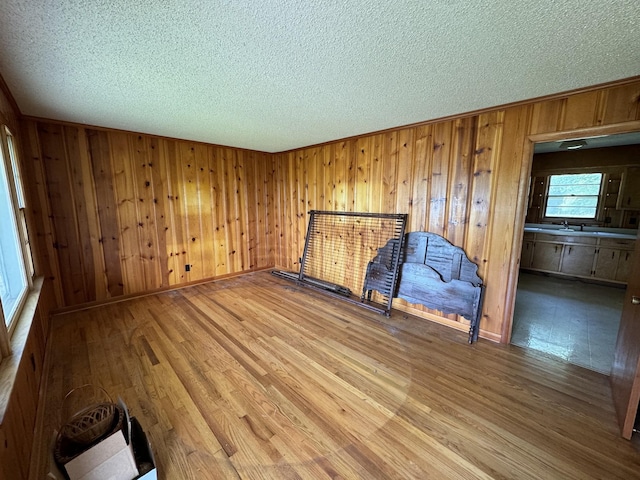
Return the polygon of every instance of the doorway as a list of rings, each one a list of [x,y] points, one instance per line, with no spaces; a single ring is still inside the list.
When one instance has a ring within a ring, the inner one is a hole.
[[[640,158],[640,132],[578,138],[560,139],[535,143],[530,177],[531,181],[526,212],[521,268],[518,276],[511,336],[511,344],[548,353],[571,363],[608,375],[611,371],[625,293],[625,272],[621,254],[628,259],[633,251],[640,213],[621,206],[618,196],[621,191],[621,173]],[[550,177],[553,173],[578,178],[581,172],[603,172],[594,213],[571,213],[555,216],[547,206],[554,195],[561,198],[564,187],[550,187]],[[607,262],[610,270],[605,271]]]

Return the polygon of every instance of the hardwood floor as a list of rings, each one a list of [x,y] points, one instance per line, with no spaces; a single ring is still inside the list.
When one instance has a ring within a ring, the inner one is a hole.
[[[637,445],[620,437],[612,403],[608,377],[519,347],[498,345],[483,340],[471,346],[466,343],[466,334],[396,311],[388,318],[333,299],[263,272],[54,317],[40,448],[35,451],[31,478],[46,478],[50,442],[63,397],[72,388],[88,382],[101,385],[114,397],[122,397],[148,434],[156,457],[160,479],[279,479],[336,478],[399,479],[452,478],[539,479],[640,478],[640,455]]]

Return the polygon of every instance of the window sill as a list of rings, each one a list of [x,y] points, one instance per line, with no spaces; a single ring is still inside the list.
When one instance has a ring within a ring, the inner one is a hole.
[[[12,355],[1,360],[0,367],[0,425],[2,425],[6,411],[14,386],[24,351],[35,315],[43,283],[43,277],[38,277],[33,281],[33,286],[27,295],[26,300],[17,322],[10,341]]]

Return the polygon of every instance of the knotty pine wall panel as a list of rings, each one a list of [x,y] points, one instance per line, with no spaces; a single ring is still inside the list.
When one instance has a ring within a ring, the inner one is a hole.
[[[215,228],[213,236],[215,247],[215,271],[217,275],[224,274],[227,270],[227,254],[224,245],[228,244],[226,223],[226,200],[225,187],[227,183],[223,175],[224,170],[222,149],[218,149],[213,153],[212,176],[213,200],[214,209],[212,215],[214,220]]]
[[[15,381],[12,387],[4,415],[0,419],[0,478],[7,479],[27,479],[29,471],[35,432],[38,402],[44,364],[45,353],[49,329],[49,312],[56,302],[51,287],[51,282],[45,281],[42,288],[40,297],[17,371]]]
[[[124,293],[121,264],[119,260],[120,254],[119,229],[117,219],[117,205],[115,200],[113,176],[113,169],[111,163],[111,150],[108,133],[97,130],[87,130],[86,135],[92,178],[94,185],[95,207],[94,214],[96,226],[94,232],[95,238],[92,255],[97,259],[96,264],[103,268],[96,272],[105,272],[100,277],[106,277],[101,281],[96,281],[96,285],[101,285],[103,289],[95,291],[95,300],[99,301],[120,296]],[[60,267],[59,258],[52,258],[53,263]],[[29,122],[28,127],[36,131],[34,122]],[[59,281],[54,283],[62,290],[63,283]],[[38,159],[42,152],[38,151],[34,158]],[[59,307],[65,304],[59,301]],[[44,189],[47,185],[45,177]],[[58,225],[59,229],[63,225]]]
[[[443,123],[431,126],[432,134],[432,141],[427,151],[430,157],[426,157],[429,188],[430,189],[422,193],[425,197],[427,222],[426,220],[427,231],[441,235],[444,235],[447,222],[447,194],[449,178],[449,158],[451,154],[451,144],[449,140],[454,126],[454,122],[443,122]]]
[[[36,235],[49,254],[44,260],[48,276],[55,281],[58,307],[67,307],[165,288],[178,286],[191,282],[274,266],[275,245],[273,221],[276,204],[271,197],[276,194],[273,158],[269,154],[145,135],[25,119],[22,131],[28,143],[30,169],[41,174],[36,178],[40,204],[37,212]]]
[[[42,125],[37,130],[40,147],[45,154],[41,156],[46,178],[51,218],[54,225],[65,227],[55,229],[54,247],[61,266],[59,273],[61,281],[64,286],[62,290],[65,304],[70,305],[81,303],[85,300],[86,280],[89,272],[85,271],[83,263],[82,244],[79,230],[80,224],[84,222],[82,216],[82,202],[75,202],[78,190],[74,188],[71,167],[68,163],[66,141],[73,135],[61,125]]]
[[[601,107],[601,117],[596,120],[598,123],[607,124],[621,123],[634,120],[640,117],[640,101],[638,98],[638,84],[630,84],[601,90],[602,94]]]
[[[9,396],[4,411],[0,413],[0,478],[22,479],[28,476],[36,422],[38,398],[42,376],[46,346],[50,322],[50,310],[55,307],[57,294],[50,279],[51,273],[47,268],[49,256],[54,250],[47,251],[47,240],[50,236],[43,218],[48,219],[49,212],[42,214],[41,201],[44,192],[39,187],[43,179],[41,164],[29,161],[31,142],[21,136],[19,114],[0,76],[0,124],[8,126],[14,136],[20,161],[22,178],[25,188],[26,216],[36,274],[45,278],[31,327],[17,369],[15,382],[10,388],[6,383],[0,386],[3,393]],[[41,236],[34,234],[35,230],[41,232]]]
[[[517,278],[522,230],[524,220],[522,201],[530,167],[529,136],[618,124],[640,120],[640,81],[576,94],[408,128],[403,128],[276,154],[277,221],[276,265],[297,272],[303,249],[309,210],[359,211],[408,214],[408,231],[428,231],[440,234],[465,250],[477,265],[487,287],[481,325],[483,336],[497,340],[508,341]],[[394,306],[448,325],[466,329],[467,321],[396,300]],[[364,269],[369,258],[350,259],[355,269]],[[321,183],[325,184],[325,195],[319,195],[316,190]]]

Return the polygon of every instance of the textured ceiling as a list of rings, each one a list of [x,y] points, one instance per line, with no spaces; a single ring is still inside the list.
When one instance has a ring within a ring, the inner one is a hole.
[[[175,0],[2,0],[0,7],[0,70],[23,114],[273,152],[304,146],[634,76],[640,74],[640,2],[636,0],[539,0],[524,2],[509,0],[370,0],[348,1],[259,0],[213,1]]]

